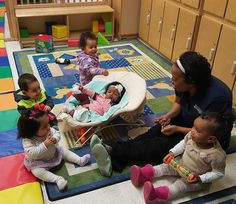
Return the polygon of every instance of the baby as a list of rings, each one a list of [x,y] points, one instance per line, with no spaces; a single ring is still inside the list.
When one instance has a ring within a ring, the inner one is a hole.
[[[15,101],[17,102],[17,109],[21,115],[27,115],[36,107],[34,106],[39,106],[43,107],[43,110],[50,113],[50,123],[54,128],[58,129],[56,116],[51,113],[50,111],[51,111],[54,106],[54,105],[53,101],[51,97],[47,95],[46,91],[41,89],[40,84],[36,77],[32,74],[26,73],[20,76],[18,80],[18,84],[20,88],[20,89],[15,91],[14,94]]]
[[[67,100],[63,109],[63,111],[69,113],[73,118],[74,119],[80,122],[89,122],[90,120],[90,116],[91,112],[89,111],[93,111],[99,115],[103,115],[114,105],[118,104],[123,96],[125,92],[125,89],[121,83],[115,81],[107,85],[105,92],[106,93],[99,94],[83,86],[78,84],[77,86],[77,90],[78,90],[83,94],[79,94],[72,96],[70,96]],[[85,95],[87,96],[91,99],[89,101],[88,98],[80,97]],[[81,105],[83,106],[78,106]]]
[[[148,164],[144,167],[141,168],[135,165],[131,167],[131,181],[134,186],[140,186],[144,184],[144,198],[147,204],[148,203],[168,202],[175,197],[191,191],[198,191],[205,188],[212,182],[216,181],[224,176],[226,161],[226,155],[219,143],[218,140],[226,134],[228,130],[232,130],[234,118],[234,116],[231,111],[223,113],[207,112],[195,119],[192,130],[186,135],[184,139],[171,149],[169,153],[163,159],[164,163],[160,165],[154,166]],[[188,179],[180,177],[180,173],[169,165],[168,161],[181,154],[180,162],[178,163],[192,172],[192,178]],[[164,176],[176,176],[176,181],[170,185],[164,186],[154,187],[151,181],[155,178],[161,177]]]
[[[59,165],[63,160],[82,166],[86,165],[90,159],[90,155],[88,154],[80,156],[70,151],[63,147],[58,145],[60,138],[60,132],[49,126],[49,117],[47,112],[40,110],[36,109],[24,115],[21,115],[18,121],[18,134],[22,141],[25,153],[24,164],[28,171],[31,171],[33,175],[42,180],[48,182],[56,183],[59,190],[64,190],[67,185],[67,180],[61,176],[59,176],[49,171],[50,169]]]
[[[80,82],[83,86],[87,84],[92,80],[95,75],[102,75],[106,76],[109,74],[107,70],[101,68],[99,64],[98,54],[97,49],[97,38],[93,33],[89,32],[85,32],[81,34],[80,41],[80,46],[82,50],[77,57],[78,59],[77,63],[79,66],[80,78]]]

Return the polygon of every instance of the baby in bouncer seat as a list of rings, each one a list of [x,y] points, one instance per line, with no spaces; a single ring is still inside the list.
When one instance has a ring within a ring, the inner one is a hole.
[[[116,81],[109,83],[106,87],[105,93],[101,93],[101,94],[95,92],[79,84],[77,84],[73,85],[73,89],[74,94],[69,97],[65,103],[65,105],[63,108],[63,112],[65,112],[69,114],[73,117],[73,119],[79,122],[86,122],[84,123],[91,121],[91,111],[95,112],[97,114],[102,116],[105,113],[114,105],[118,104],[122,98],[126,90],[122,84]]]

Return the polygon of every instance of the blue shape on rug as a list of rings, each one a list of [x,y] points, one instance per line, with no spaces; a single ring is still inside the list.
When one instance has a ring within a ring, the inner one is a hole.
[[[102,68],[113,68],[122,67],[131,66],[131,64],[124,58],[119,58],[117,59],[104,61],[100,62]]]
[[[55,61],[55,59],[53,55],[51,54],[39,54],[41,55],[37,55],[33,56],[33,59],[36,65],[46,64],[50,63],[54,63]]]
[[[47,65],[48,64],[40,64],[38,66],[37,64],[37,68],[40,76],[42,78],[52,77],[52,75]]]

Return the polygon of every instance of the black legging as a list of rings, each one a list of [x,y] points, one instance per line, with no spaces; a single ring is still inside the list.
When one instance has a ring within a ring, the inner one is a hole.
[[[180,141],[184,138],[185,135],[180,133],[174,134],[170,136],[167,136],[161,133],[161,125],[157,125],[152,127],[149,131],[139,136],[134,139],[131,139],[127,141],[120,141],[109,144],[112,148],[111,157],[112,162],[113,170],[120,172],[128,164],[133,164],[138,161],[161,163],[163,158],[169,151],[173,147]],[[172,124],[178,125],[182,125],[183,120],[176,119],[172,121]]]

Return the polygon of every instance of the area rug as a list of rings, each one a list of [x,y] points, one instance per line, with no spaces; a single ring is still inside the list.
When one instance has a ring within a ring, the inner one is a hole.
[[[148,87],[147,94],[147,101],[144,112],[141,117],[149,127],[154,125],[153,120],[158,115],[162,114],[168,111],[171,106],[174,99],[174,91],[171,85],[169,71],[171,64],[161,57],[153,53],[154,52],[141,43],[135,40],[136,44],[130,43],[123,43],[99,48],[100,53],[99,58],[101,66],[110,72],[117,71],[126,71],[135,72],[145,79]],[[65,102],[65,95],[70,89],[74,83],[79,82],[79,69],[76,63],[76,57],[80,51],[79,49],[73,50],[68,50],[68,48],[57,48],[53,53],[36,53],[32,50],[16,52],[14,54],[16,65],[19,75],[26,72],[33,73],[39,79],[42,88],[46,90],[48,95],[52,96],[55,104],[59,104]],[[46,187],[49,199],[53,201],[99,188],[129,179],[128,167],[120,174],[114,172],[111,178],[107,178],[100,175],[94,160],[92,160],[92,164],[83,168],[68,164],[63,164],[60,168],[55,170],[56,173],[65,177],[68,181],[68,189],[63,192],[59,192],[54,184],[47,183]],[[108,128],[101,133],[104,140],[113,140],[118,138],[127,139],[129,134],[134,128],[130,126],[126,126],[123,128]],[[74,142],[77,138],[74,132],[66,132],[64,134],[69,147],[73,147]],[[71,64],[65,65],[55,63],[55,59],[59,57],[63,57],[71,60]],[[73,150],[80,155],[90,151],[87,146],[82,148]],[[155,61],[160,61],[166,69],[164,69]],[[150,55],[144,54],[143,50]],[[115,124],[121,121],[114,121]],[[154,60],[149,57],[150,56],[154,57]],[[143,128],[147,131],[147,126]]]
[[[134,128],[128,126],[124,128],[112,128],[102,133],[102,136],[107,135],[114,135],[114,137],[107,139],[113,139],[118,138],[125,139],[136,131],[139,133],[145,129],[154,125],[153,119],[169,110],[174,100],[174,91],[171,84],[169,72],[171,65],[166,59],[157,54],[140,42],[135,40],[130,43],[123,42],[113,45],[99,48],[101,66],[109,71],[130,71],[135,72],[145,79],[147,84],[147,101],[143,113],[140,118],[146,122],[147,127],[141,128]],[[67,47],[58,48],[53,52],[48,54],[42,53],[36,53],[32,50],[15,52],[14,55],[19,75],[26,72],[33,73],[39,80],[41,85],[54,100],[55,104],[59,104],[65,102],[65,95],[70,89],[75,82],[79,82],[79,73],[76,64],[76,57],[80,51],[79,49],[73,50]],[[129,168],[125,169],[120,175],[114,172],[111,178],[102,177],[99,172],[93,159],[91,165],[82,168],[71,164],[63,164],[59,169],[55,169],[56,173],[65,177],[68,181],[68,189],[63,192],[59,192],[54,184],[46,184],[48,196],[51,201],[57,200],[68,197],[116,183],[130,179],[128,173]],[[74,133],[64,133],[69,147],[72,147],[75,140],[77,139]],[[65,57],[71,60],[71,65],[60,65],[55,63],[56,57]],[[87,146],[80,149],[73,149],[79,155],[89,152],[89,148]]]

